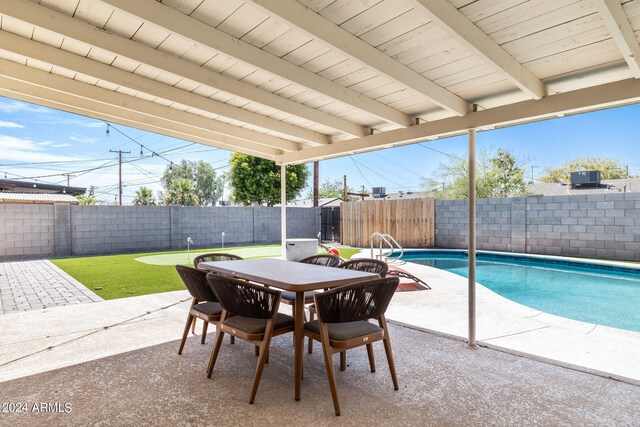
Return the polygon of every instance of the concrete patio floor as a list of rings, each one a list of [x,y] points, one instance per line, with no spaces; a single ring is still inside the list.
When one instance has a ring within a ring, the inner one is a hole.
[[[484,347],[473,350],[465,348],[460,337],[466,335],[466,279],[448,272],[408,263],[403,268],[426,279],[433,290],[396,293],[388,310],[401,389],[394,393],[381,347],[376,351],[378,371],[369,374],[364,349],[349,352],[350,369],[338,374],[343,414],[335,419],[318,344],[314,355],[305,355],[305,376],[302,402],[293,401],[291,337],[280,337],[275,341],[270,364],[265,372],[255,406],[247,403],[255,359],[250,345],[224,346],[216,380],[207,380],[204,374],[213,335],[201,346],[198,335],[190,337],[182,357],[176,353],[190,298],[186,291],[173,292],[2,315],[0,342],[0,402],[72,403],[71,413],[25,414],[0,413],[0,425],[146,425],[215,424],[227,425],[282,424],[284,420],[322,425],[338,423],[352,425],[640,425],[640,375],[636,361],[640,359],[639,334],[604,328],[540,313],[509,301],[480,286],[478,293],[478,337]],[[623,383],[605,377],[623,378]],[[553,357],[552,364],[541,361]]]
[[[274,340],[269,363],[265,370],[255,405],[247,403],[255,362],[252,346],[242,343],[232,346],[225,340],[213,379],[206,379],[205,372],[213,335],[201,346],[198,335],[189,339],[182,357],[177,355],[177,340],[5,382],[0,386],[0,401],[5,402],[49,403],[72,404],[69,413],[2,413],[0,420],[2,425],[66,425],[344,425],[443,426],[488,425],[496,426],[557,425],[639,425],[640,388],[630,385],[485,348],[469,350],[456,340],[391,324],[390,329],[401,389],[393,390],[381,345],[376,345],[377,373],[369,373],[365,349],[349,351],[347,372],[336,372],[343,413],[338,419],[334,416],[321,353],[305,356],[305,373],[301,401],[294,402],[291,338],[283,335]],[[148,337],[171,325],[175,336],[185,307],[184,302],[162,312],[171,316],[144,316],[139,321],[105,330],[69,345],[78,351],[98,342],[110,347],[114,332],[133,343],[146,340],[132,330],[137,329]],[[62,345],[50,350],[49,357],[60,355]],[[107,302],[93,305],[99,312],[102,308]]]

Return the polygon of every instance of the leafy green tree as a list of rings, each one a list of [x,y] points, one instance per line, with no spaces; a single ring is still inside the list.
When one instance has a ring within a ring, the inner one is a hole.
[[[476,173],[476,198],[492,198],[522,196],[527,194],[523,166],[514,155],[505,150],[499,149],[496,155],[491,156],[488,151],[483,151],[478,155]],[[432,196],[439,199],[463,199],[468,198],[468,160],[464,158],[453,157],[446,163],[440,164],[434,176],[423,185],[424,189]]]
[[[483,180],[483,184],[490,197],[499,198],[521,196],[527,194],[524,176],[525,170],[518,163],[517,159],[513,154],[498,148],[497,156],[490,158],[490,168],[486,173]]]
[[[83,194],[76,196],[77,200],[78,198],[79,205],[96,205],[101,203],[102,202],[98,200],[95,195],[95,186],[90,186],[88,190]]]
[[[164,201],[165,205],[176,204],[187,206],[198,206],[201,204],[195,188],[192,182],[186,179],[174,179],[165,195]]]
[[[136,191],[135,196],[132,202],[134,205],[151,206],[155,206],[156,204],[153,194],[152,190],[148,188],[143,186]]]
[[[240,153],[232,153],[230,160],[231,167],[229,171],[229,178],[232,191],[232,197],[235,202],[245,205],[256,203],[260,204],[265,203],[270,206],[280,202],[280,167],[272,161]],[[291,165],[286,167],[286,197],[288,201],[296,198],[305,187],[309,172],[305,165]]]
[[[541,181],[549,183],[566,183],[570,182],[570,176],[571,172],[586,171],[597,170],[601,172],[601,179],[618,179],[627,177],[627,169],[622,165],[618,159],[599,157],[587,157],[583,158],[573,159],[566,161],[559,168],[546,168],[543,176],[540,177]]]
[[[198,198],[200,206],[214,205],[221,196],[223,186],[221,177],[218,177],[215,171],[211,165],[201,160],[197,162],[193,161],[183,160],[178,164],[174,164],[166,168],[161,180],[163,187],[167,192],[170,188],[173,181],[177,179],[185,179],[194,183],[194,190]]]

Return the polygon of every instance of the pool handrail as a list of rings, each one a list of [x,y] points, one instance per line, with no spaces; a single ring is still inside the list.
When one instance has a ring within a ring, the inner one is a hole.
[[[390,258],[394,251],[394,244],[400,251],[399,257],[393,257],[393,262],[401,259],[404,253],[404,251],[402,247],[390,234],[386,233],[375,232],[370,235],[370,242],[371,258],[376,258],[381,259],[388,263]],[[373,245],[375,237],[379,237],[379,254],[376,256],[374,256],[374,250]],[[387,254],[383,253],[383,242],[389,245],[390,250]]]

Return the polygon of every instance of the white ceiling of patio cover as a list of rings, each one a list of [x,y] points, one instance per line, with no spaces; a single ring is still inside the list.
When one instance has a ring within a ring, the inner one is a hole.
[[[160,0],[1,0],[0,5],[0,95],[286,163],[300,163],[462,133],[472,126],[480,130],[639,101],[640,97],[639,67],[640,0],[335,0]]]

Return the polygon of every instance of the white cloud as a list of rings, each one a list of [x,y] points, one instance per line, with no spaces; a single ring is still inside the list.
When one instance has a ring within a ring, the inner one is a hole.
[[[51,146],[55,148],[69,147],[72,145],[70,144],[65,143],[61,144],[55,144]]]
[[[47,114],[51,112],[51,110],[44,107],[41,107],[17,101],[11,101],[9,102],[0,102],[0,112],[7,113],[24,112],[41,113],[45,113]]]
[[[92,144],[98,141],[96,140],[98,139],[94,138],[81,136],[70,136],[69,139],[76,142],[80,142],[85,143]]]
[[[47,146],[53,144],[53,141],[51,141],[47,140],[47,141],[38,142],[37,145],[43,146]]]
[[[77,160],[77,158],[70,156],[52,154],[46,152],[40,144],[28,139],[23,139],[5,135],[0,135],[0,160],[4,162],[8,161],[25,162],[43,162],[60,161]]]
[[[39,123],[47,125],[58,125],[75,126],[89,128],[106,128],[106,124],[102,122],[96,121],[91,121],[61,117],[52,117],[46,120],[39,121]]]
[[[13,122],[10,122],[0,121],[0,127],[11,128],[24,128],[24,126]]]

